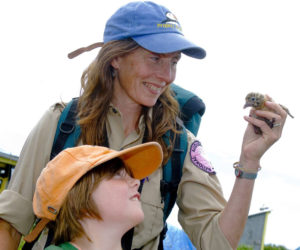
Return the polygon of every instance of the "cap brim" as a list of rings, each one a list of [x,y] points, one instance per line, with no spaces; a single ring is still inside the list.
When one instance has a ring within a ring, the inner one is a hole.
[[[120,151],[116,151],[113,153],[106,155],[108,156],[103,158],[97,162],[93,164],[94,167],[107,161],[118,157],[123,160],[126,165],[130,169],[132,173],[134,178],[139,179],[143,179],[150,175],[157,169],[162,165],[163,155],[161,147],[157,142],[150,142],[142,144]]]
[[[165,32],[165,33],[150,34],[146,35],[132,37],[132,39],[138,43],[142,47],[150,51],[157,53],[170,53],[180,51],[189,56],[199,59],[203,59],[206,55],[205,50],[189,41],[182,35],[178,33],[169,33]]]

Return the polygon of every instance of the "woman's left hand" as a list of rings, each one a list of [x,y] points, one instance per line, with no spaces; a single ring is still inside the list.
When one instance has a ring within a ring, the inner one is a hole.
[[[244,135],[242,146],[241,158],[240,161],[252,163],[259,163],[260,159],[265,152],[281,137],[282,131],[286,120],[287,114],[285,110],[278,104],[272,101],[266,101],[265,104],[268,110],[258,110],[252,109],[250,112],[250,116],[245,116],[244,119],[249,122]],[[257,116],[262,117],[274,122],[272,129],[265,121],[255,118]],[[261,132],[260,134],[255,133],[253,125],[260,128]]]

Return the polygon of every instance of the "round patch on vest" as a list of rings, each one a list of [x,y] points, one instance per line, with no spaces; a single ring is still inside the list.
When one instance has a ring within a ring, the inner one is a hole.
[[[210,174],[216,174],[213,167],[210,162],[205,159],[201,143],[198,141],[194,141],[191,146],[190,151],[190,157],[193,164],[200,169]]]

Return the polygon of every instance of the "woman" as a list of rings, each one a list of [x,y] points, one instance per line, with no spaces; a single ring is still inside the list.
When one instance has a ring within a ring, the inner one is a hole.
[[[150,142],[120,151],[116,151],[103,147],[87,145],[65,149],[46,165],[38,179],[33,201],[34,212],[41,220],[25,239],[29,241],[35,239],[45,225],[54,230],[53,245],[46,248],[47,250],[56,249],[106,249],[121,250],[121,238],[128,230],[142,221],[144,216],[139,199],[140,195],[138,191],[140,179],[144,179],[159,167],[162,161],[162,152],[159,143]]]
[[[108,20],[104,34],[104,44],[97,57],[82,75],[82,91],[78,104],[78,117],[82,132],[79,144],[102,145],[118,150],[137,145],[145,141],[156,141],[161,145],[164,155],[163,166],[172,154],[173,140],[168,148],[162,137],[167,131],[172,130],[177,134],[176,119],[178,112],[178,104],[172,96],[169,85],[175,80],[177,64],[181,53],[200,59],[205,57],[205,51],[187,40],[182,34],[180,24],[174,15],[165,7],[149,2],[133,2],[122,7]],[[260,166],[260,159],[267,149],[280,138],[287,113],[277,104],[273,102],[265,103],[271,111],[252,111],[255,115],[264,117],[270,120],[275,119],[276,123],[281,125],[271,129],[266,123],[251,116],[244,118],[249,124],[245,132],[238,167],[239,173],[234,186],[228,204],[224,199],[219,181],[210,163],[203,157],[201,143],[188,131],[188,150],[182,170],[182,177],[178,189],[177,204],[179,208],[179,221],[196,247],[200,249],[233,249],[237,247],[247,219],[256,174]],[[58,104],[48,111],[28,138],[8,190],[1,194],[0,201],[6,201],[0,207],[3,231],[6,235],[6,244],[9,237],[17,241],[20,237],[20,233],[27,234],[34,219],[31,204],[33,193],[32,185],[49,159],[55,132],[62,106]],[[141,198],[145,219],[135,228],[131,249],[156,249],[161,248],[160,234],[163,229],[163,204],[160,192],[161,168],[152,174],[144,183]],[[15,203],[24,208],[23,213],[10,212]],[[260,127],[262,134],[258,135],[253,132],[253,125]],[[4,221],[10,222],[11,226]]]

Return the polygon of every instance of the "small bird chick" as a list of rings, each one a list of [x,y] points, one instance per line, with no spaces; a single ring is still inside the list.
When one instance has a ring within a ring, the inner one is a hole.
[[[265,95],[255,92],[248,93],[245,99],[246,101],[244,108],[251,107],[255,108],[257,110],[267,110],[269,109],[265,106],[265,102],[267,101],[271,101],[271,99],[269,96]],[[275,120],[274,119],[270,120],[266,119],[267,118],[255,117],[262,120],[263,120],[272,128],[274,124]],[[294,118],[286,107],[280,104],[279,104],[287,113],[291,118]],[[262,133],[259,127],[254,126],[255,132],[255,133],[260,134]]]

